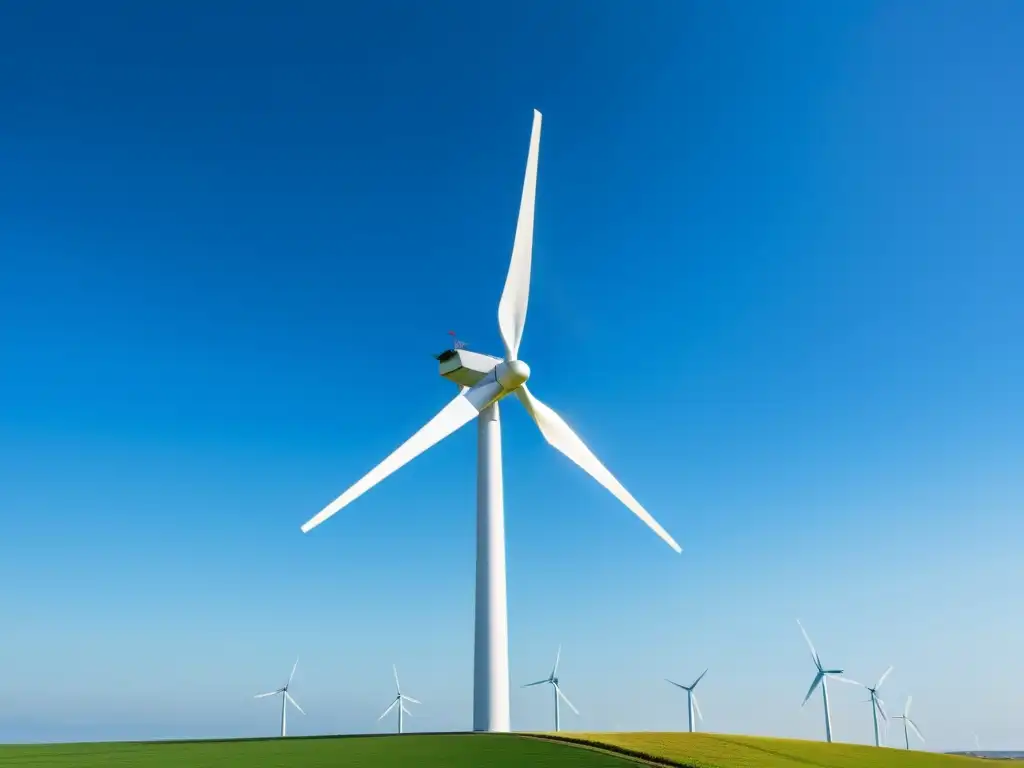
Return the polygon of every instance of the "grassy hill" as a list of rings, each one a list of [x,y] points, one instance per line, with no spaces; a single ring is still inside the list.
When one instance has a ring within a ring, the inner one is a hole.
[[[804,741],[675,733],[595,733],[551,736],[449,734],[297,738],[253,740],[0,746],[0,764],[6,768],[295,768],[399,768],[526,768],[530,766],[566,768],[637,768],[641,752],[651,764],[690,766],[694,768],[958,768],[982,764],[978,760],[919,752]],[[633,756],[606,750],[625,750]]]
[[[916,751],[813,741],[692,733],[640,733],[573,733],[554,737],[559,740],[596,745],[647,758],[662,764],[687,766],[693,768],[964,768],[971,765],[992,765],[977,759]]]

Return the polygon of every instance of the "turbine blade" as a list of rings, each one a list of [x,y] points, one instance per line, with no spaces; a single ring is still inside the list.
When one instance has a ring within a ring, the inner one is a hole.
[[[604,466],[558,414],[531,394],[525,384],[514,391],[517,396],[537,424],[547,442],[570,459],[610,492],[645,523],[676,552],[681,552],[681,548],[661,526],[633,497]]]
[[[835,680],[849,684],[864,687],[862,684],[851,679],[846,678],[836,673],[832,672],[827,672],[828,676]]]
[[[666,678],[665,680],[671,684],[683,690],[688,690],[688,688],[687,687],[683,685],[670,680]]]
[[[909,714],[912,702],[912,694],[907,699],[904,710],[904,716],[909,716]]]
[[[893,671],[894,667],[890,666],[883,674],[878,681],[875,687],[876,690],[880,688],[889,674]]]
[[[282,689],[260,694],[255,696],[254,698],[261,698],[271,696],[282,693]]]
[[[799,619],[796,620],[798,624],[810,650],[812,655],[812,659],[820,672],[822,669],[820,659],[810,639],[808,634]]]
[[[403,694],[400,698],[406,701],[417,704],[421,704],[422,702],[411,697],[407,696]]]
[[[413,716],[411,712],[403,705],[405,704],[400,704],[401,711],[405,714],[409,716]]]
[[[557,684],[553,684],[555,688],[557,694],[572,710],[575,714],[579,715],[578,711],[572,703],[566,696],[561,689]]]
[[[290,673],[287,683],[285,687],[286,688],[290,685],[294,676],[297,666],[298,660],[298,656]]]
[[[884,720],[888,720],[888,716],[884,708],[884,704],[882,700],[876,696],[874,700],[883,719]]]
[[[556,656],[556,658],[550,678],[553,679],[556,675],[558,666],[560,659],[561,646],[559,644]]]
[[[391,712],[394,708],[399,702],[399,699],[396,698],[382,714],[378,717],[378,721],[382,719]]]
[[[814,692],[824,677],[824,673],[818,672],[813,681],[801,705],[802,707]]]
[[[550,679],[545,679],[520,686],[524,688],[526,687],[530,687],[550,682]]]
[[[701,680],[706,674],[708,670],[707,669],[691,684],[690,689],[694,689]]]
[[[533,123],[522,192],[520,208],[510,264],[498,309],[499,330],[506,350],[506,360],[516,360],[523,333],[529,297],[534,221],[535,197],[542,115],[534,109]]]
[[[306,714],[302,708],[298,704],[291,696],[288,692],[284,692],[284,695],[289,702],[301,713],[305,715]]]
[[[361,479],[302,526],[301,530],[305,533],[320,524],[407,463],[476,417],[480,413],[467,397],[460,394],[451,401],[422,428]]]
[[[917,736],[923,743],[925,740],[923,736],[913,720],[907,717],[906,722],[910,728]]]
[[[696,695],[691,692],[691,699],[694,706],[695,711],[699,719],[703,721],[703,718]]]
[[[401,697],[400,691],[400,687],[399,680],[397,672],[397,667],[393,663],[393,669],[394,677],[396,684],[396,689]]]

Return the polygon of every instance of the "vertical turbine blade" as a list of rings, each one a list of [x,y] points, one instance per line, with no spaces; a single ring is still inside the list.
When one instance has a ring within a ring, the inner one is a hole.
[[[578,711],[572,703],[565,695],[557,684],[554,684],[555,689],[557,694],[572,710],[575,714],[579,715]]]
[[[537,425],[547,442],[575,463],[611,493],[646,524],[676,552],[681,552],[681,548],[656,520],[649,514],[606,468],[558,414],[531,394],[525,384],[516,389],[515,393]]]
[[[298,704],[291,696],[287,691],[283,693],[284,695],[288,702],[289,702],[301,713],[305,715],[306,714],[302,708]]]
[[[554,679],[556,675],[560,659],[561,646],[559,645],[556,655],[556,659],[550,676],[551,679]]]
[[[298,660],[298,656],[290,673],[287,683],[285,687],[286,688],[290,685],[293,679],[297,666]]]
[[[393,663],[393,669],[394,677],[396,684],[396,689],[400,697],[400,687],[399,680],[397,672],[397,667]]]
[[[883,674],[878,681],[874,689],[877,690],[881,687],[885,680],[888,676],[893,670],[894,666],[891,665]]]
[[[812,655],[812,659],[820,672],[822,669],[820,659],[810,639],[808,634],[799,619],[797,619],[798,626],[799,626]]]
[[[802,707],[814,692],[825,676],[823,672],[818,672],[813,681],[801,705]]]
[[[700,709],[696,694],[691,691],[690,696],[696,713],[699,719],[702,721],[703,717]]]
[[[447,405],[416,433],[361,479],[302,526],[301,531],[305,533],[320,524],[407,463],[476,417],[480,413],[467,397],[460,394]]]
[[[909,718],[909,713],[911,708],[912,700],[912,694],[907,699],[904,710],[904,716]]]
[[[533,123],[519,213],[509,269],[498,309],[499,330],[506,350],[506,360],[516,360],[525,322],[529,295],[533,237],[535,198],[542,116],[539,111],[534,110]]]

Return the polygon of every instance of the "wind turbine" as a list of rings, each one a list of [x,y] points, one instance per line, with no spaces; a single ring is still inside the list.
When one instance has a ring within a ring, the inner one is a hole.
[[[894,667],[890,666],[882,675],[874,687],[864,685],[871,695],[869,700],[872,705],[873,721],[875,744],[876,747],[881,746],[879,735],[878,714],[882,716],[883,722],[887,720],[887,715],[884,709],[884,703],[876,693],[881,686]]]
[[[817,673],[801,705],[804,705],[820,684],[823,699],[826,737],[826,742],[832,742],[832,735],[829,704],[827,691],[826,678],[832,677],[843,682],[857,684],[852,681],[842,677],[843,669],[837,669],[827,670],[823,668],[818,655],[807,633],[798,618],[797,622],[810,649]]]
[[[498,308],[498,326],[505,349],[504,359],[462,349],[447,350],[438,356],[441,375],[460,386],[460,393],[423,427],[372,470],[302,526],[302,532],[308,532],[420,454],[471,421],[477,420],[477,537],[474,669],[474,731],[506,731],[510,730],[506,565],[499,401],[513,392],[537,425],[546,441],[588,473],[678,552],[682,548],[624,488],[557,413],[533,396],[525,384],[532,374],[528,365],[518,357],[529,297],[535,195],[542,116],[535,109],[519,213],[509,270]]]
[[[403,714],[412,715],[405,707],[404,702],[406,701],[417,704],[422,703],[417,700],[401,693],[399,681],[397,673],[397,668],[393,664],[393,669],[396,686],[396,696],[388,708],[378,717],[378,722],[386,716],[397,706],[398,708],[398,733],[403,734]]]
[[[297,658],[287,682],[282,688],[255,696],[257,699],[276,695],[280,694],[282,696],[281,705],[281,737],[286,736],[286,721],[287,703],[291,703],[300,713],[305,714],[303,710],[291,696],[289,692],[289,688],[291,684],[297,667],[298,659]]]
[[[559,646],[554,666],[551,673],[547,678],[522,686],[523,688],[545,684],[549,684],[553,687],[555,722],[554,732],[560,731],[560,706],[559,697],[565,702],[575,714],[579,715],[578,711],[561,690],[557,674],[557,670],[560,659],[560,655],[561,647]]]
[[[908,696],[902,715],[893,716],[893,719],[903,721],[905,740],[905,746],[908,751],[910,749],[909,742],[909,730],[912,730],[919,739],[924,743],[924,738],[914,721],[910,719],[909,714],[912,701],[912,696]]]
[[[690,686],[686,686],[667,679],[666,681],[679,688],[687,691],[688,715],[688,729],[690,733],[694,732],[694,710],[701,721],[703,718],[694,691],[695,687],[706,674],[707,668]]]

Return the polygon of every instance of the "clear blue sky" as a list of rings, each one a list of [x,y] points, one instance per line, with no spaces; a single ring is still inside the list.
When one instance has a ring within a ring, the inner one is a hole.
[[[421,706],[413,729],[467,729],[471,723],[475,433],[460,432],[308,536],[298,527],[429,418],[454,394],[432,360],[453,328],[477,350],[500,352],[495,311],[508,263],[533,107],[544,111],[531,305],[523,348],[535,393],[557,409],[685,548],[678,557],[590,479],[548,447],[517,406],[504,408],[512,684],[543,677],[562,642],[564,689],[583,714],[564,723],[578,729],[674,729],[685,721],[684,699],[661,680],[711,670],[700,688],[707,730],[822,738],[820,702],[798,707],[814,672],[794,619],[802,618],[826,661],[866,681],[897,665],[883,692],[894,711],[909,692],[930,748],[1021,747],[1024,537],[1024,107],[1024,5],[1015,2],[563,3],[141,3],[9,3],[0,22],[0,589],[0,740],[273,734],[278,709],[251,696],[280,684],[300,654],[294,693],[310,714],[292,718],[294,733],[370,730],[392,694],[391,663]],[[868,742],[871,717],[857,690],[834,687],[835,737]],[[514,689],[513,727],[550,727],[548,693]]]

